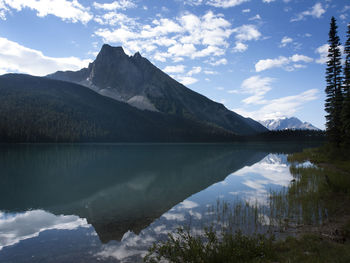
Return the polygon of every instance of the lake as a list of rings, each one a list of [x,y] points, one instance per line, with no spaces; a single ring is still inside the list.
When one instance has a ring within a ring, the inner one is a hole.
[[[0,145],[0,262],[142,262],[142,257],[153,242],[164,239],[168,233],[180,226],[190,226],[192,230],[200,233],[204,226],[217,220],[217,210],[225,204],[243,203],[259,205],[268,211],[267,202],[269,191],[287,187],[293,178],[289,171],[287,155],[311,146],[294,143],[236,143],[232,144],[36,144]],[[250,217],[249,211],[244,210],[244,219],[236,217],[236,223],[247,232],[256,230],[256,225]],[[260,211],[259,218],[265,217]],[[264,228],[264,224],[260,224],[260,230]]]

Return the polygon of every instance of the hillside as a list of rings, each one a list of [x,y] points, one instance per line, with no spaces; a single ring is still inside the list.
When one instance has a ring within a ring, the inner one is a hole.
[[[72,83],[44,78],[18,74],[9,74],[0,76],[0,142],[7,142],[131,142],[175,142],[198,141],[227,141],[233,138],[234,134],[221,128],[172,115],[168,115],[157,112],[140,110],[125,103],[101,95],[83,86]]]

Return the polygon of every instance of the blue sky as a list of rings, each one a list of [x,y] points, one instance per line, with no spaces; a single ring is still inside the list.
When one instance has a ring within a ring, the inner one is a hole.
[[[115,0],[0,0],[0,74],[11,72],[19,72],[42,76],[58,70],[76,70],[86,66],[94,59],[104,42],[116,46],[122,46],[127,54],[131,55],[138,51],[158,67],[188,87],[212,99],[241,114],[258,120],[287,116],[295,116],[304,121],[308,121],[319,127],[324,129],[324,80],[325,62],[330,18],[334,15],[337,20],[341,42],[345,42],[346,25],[350,22],[350,0],[205,0]]]

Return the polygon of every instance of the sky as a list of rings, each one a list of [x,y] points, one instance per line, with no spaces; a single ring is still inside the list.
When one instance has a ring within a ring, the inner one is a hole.
[[[122,46],[128,55],[139,52],[159,68],[189,88],[225,105],[229,109],[247,117],[259,120],[295,116],[324,130],[325,68],[330,17],[334,16],[337,20],[338,32],[342,45],[346,40],[346,29],[350,19],[350,0],[344,0],[147,0],[0,0],[0,74],[15,72],[41,76],[60,70],[77,70],[86,66],[93,61],[104,43],[114,46]]]

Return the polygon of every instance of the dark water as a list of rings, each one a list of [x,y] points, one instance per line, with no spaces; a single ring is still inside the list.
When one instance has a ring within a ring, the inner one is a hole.
[[[310,145],[258,143],[238,144],[128,144],[22,145],[0,145],[0,262],[136,262],[141,260],[148,247],[155,241],[163,238],[179,226],[191,224],[200,231],[200,225],[209,220],[211,208],[221,201],[241,200],[248,202],[265,203],[268,190],[288,186],[291,179],[285,155],[299,150]]]

